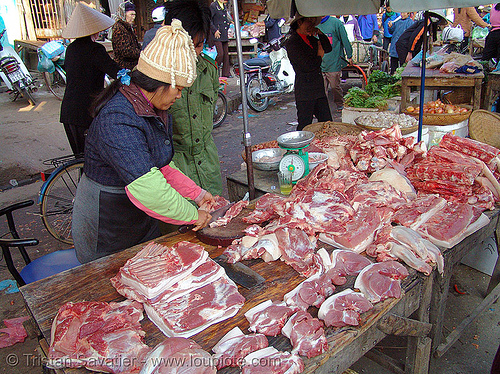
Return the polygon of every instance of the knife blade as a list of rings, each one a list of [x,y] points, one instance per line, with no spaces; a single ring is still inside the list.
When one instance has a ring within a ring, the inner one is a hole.
[[[236,283],[248,289],[255,287],[265,282],[265,279],[258,273],[247,266],[239,262],[232,264],[227,262],[227,258],[225,255],[221,255],[213,259],[214,261],[224,268],[228,277]]]

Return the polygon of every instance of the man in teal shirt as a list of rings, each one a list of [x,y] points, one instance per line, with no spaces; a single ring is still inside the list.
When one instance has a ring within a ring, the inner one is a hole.
[[[352,56],[353,50],[343,23],[334,16],[326,16],[317,27],[328,37],[332,45],[332,51],[323,56],[321,67],[325,84],[325,88],[328,97],[328,87],[331,87],[333,94],[333,102],[336,106],[336,111],[341,112],[343,105],[343,94],[340,82],[341,71],[345,66],[352,64]],[[334,107],[330,101],[330,110]]]

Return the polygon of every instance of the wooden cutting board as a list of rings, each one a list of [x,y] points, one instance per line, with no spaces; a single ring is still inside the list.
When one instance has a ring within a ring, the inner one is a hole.
[[[247,207],[242,210],[239,215],[234,218],[225,226],[216,227],[212,228],[208,226],[196,232],[197,239],[206,244],[225,247],[230,245],[234,239],[240,238],[245,235],[243,230],[251,224],[243,222],[242,218],[250,214],[253,210],[254,204],[252,204],[252,208]],[[225,211],[216,211],[212,213],[212,221],[214,221],[218,218],[224,215]]]

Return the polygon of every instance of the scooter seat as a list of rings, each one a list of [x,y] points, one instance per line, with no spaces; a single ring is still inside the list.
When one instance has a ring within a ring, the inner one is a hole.
[[[266,57],[264,58],[253,58],[245,61],[244,64],[246,65],[245,68],[267,67],[271,65],[271,61],[270,58]]]

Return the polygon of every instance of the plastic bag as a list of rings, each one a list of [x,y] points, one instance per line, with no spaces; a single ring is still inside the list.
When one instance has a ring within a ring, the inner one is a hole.
[[[443,42],[462,42],[464,38],[464,32],[461,26],[462,25],[457,25],[457,27],[450,26],[446,26],[443,30],[441,36]]]
[[[48,57],[46,58],[52,59],[60,55],[65,51],[65,47],[64,46],[61,42],[57,41],[52,41],[45,43],[41,48],[42,52]]]
[[[483,28],[482,27],[476,26],[471,33],[471,38],[474,39],[485,39],[489,32],[489,30],[487,27]]]
[[[40,49],[38,52],[38,59],[39,57],[37,68],[38,71],[44,73],[42,72],[46,72],[53,73],[55,70],[55,66],[52,60],[50,60]]]

